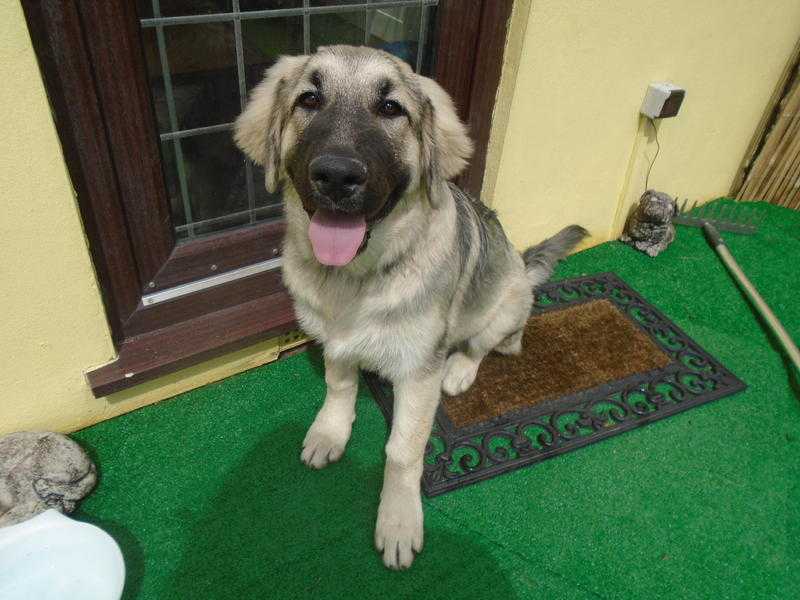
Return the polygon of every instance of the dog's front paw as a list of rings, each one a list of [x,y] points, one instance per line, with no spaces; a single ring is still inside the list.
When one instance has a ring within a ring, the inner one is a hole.
[[[423,513],[419,490],[406,492],[383,493],[380,503],[375,532],[375,545],[378,551],[383,553],[383,562],[387,567],[395,570],[408,568],[414,560],[414,553],[421,551],[423,543]]]
[[[309,429],[305,437],[301,454],[301,461],[311,468],[320,469],[331,463],[339,460],[343,454],[351,433],[352,419],[333,419],[321,411]]]
[[[442,388],[446,394],[453,396],[464,392],[471,386],[475,379],[478,369],[480,363],[472,359],[462,352],[456,352],[449,357],[446,362]]]

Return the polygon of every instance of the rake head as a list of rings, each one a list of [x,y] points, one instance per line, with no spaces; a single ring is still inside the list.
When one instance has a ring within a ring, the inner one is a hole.
[[[727,203],[714,202],[699,206],[696,200],[687,210],[688,200],[684,199],[682,205],[678,201],[678,213],[673,219],[673,223],[696,227],[702,227],[704,223],[709,223],[715,226],[717,230],[722,231],[754,235],[766,217],[766,213],[756,211],[751,203],[741,203],[737,202]]]

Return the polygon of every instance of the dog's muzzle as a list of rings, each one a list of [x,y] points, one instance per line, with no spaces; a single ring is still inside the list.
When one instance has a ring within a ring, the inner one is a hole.
[[[312,248],[317,259],[321,264],[338,267],[343,266],[353,260],[365,242],[367,227],[364,212],[364,203],[368,172],[367,166],[359,159],[344,150],[340,152],[328,152],[320,155],[311,160],[308,166],[308,176],[315,206],[314,210],[310,211],[311,217],[308,233]]]

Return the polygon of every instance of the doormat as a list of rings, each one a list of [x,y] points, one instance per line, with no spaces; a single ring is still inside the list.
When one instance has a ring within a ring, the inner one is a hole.
[[[463,394],[452,397],[443,395],[425,457],[422,487],[426,496],[433,496],[556,456],[563,453],[745,389],[743,383],[613,272],[543,284],[537,291],[534,306],[523,336],[523,352],[518,356],[488,355],[482,363],[475,384]],[[368,372],[364,377],[389,424],[391,420],[393,398],[391,384]]]

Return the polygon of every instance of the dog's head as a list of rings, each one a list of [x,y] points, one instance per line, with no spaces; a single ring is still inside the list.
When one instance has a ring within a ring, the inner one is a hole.
[[[421,192],[436,209],[439,186],[462,171],[473,147],[448,95],[435,81],[414,73],[406,63],[388,53],[364,47],[334,46],[319,49],[313,56],[283,57],[266,72],[264,80],[253,90],[246,108],[235,123],[235,141],[250,158],[265,168],[267,189],[274,192],[282,181],[289,182],[310,218],[309,237],[319,262],[337,267],[349,263],[365,243],[368,228],[388,215],[405,194]]]

